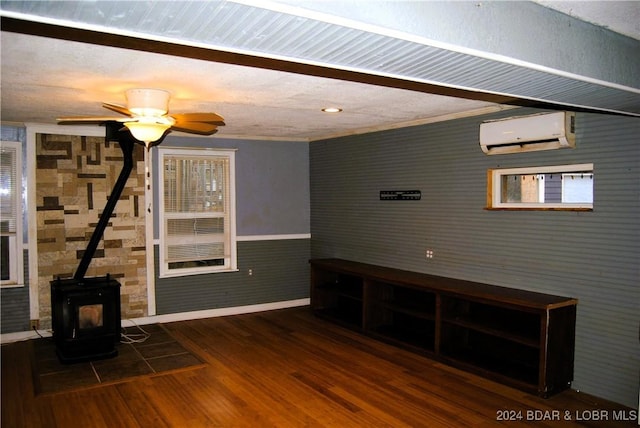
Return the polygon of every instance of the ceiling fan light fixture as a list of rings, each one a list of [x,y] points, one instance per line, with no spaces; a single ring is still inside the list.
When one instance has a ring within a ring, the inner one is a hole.
[[[149,149],[152,145],[152,143],[160,139],[171,125],[162,123],[137,121],[139,122],[125,122],[124,124],[129,130],[135,139],[144,142],[146,148]]]
[[[90,117],[79,116],[58,118],[58,122],[62,124],[94,123],[99,124],[110,122],[122,122],[132,137],[148,149],[161,143],[166,135],[173,130],[188,133],[202,135],[211,135],[217,132],[217,126],[225,126],[223,117],[214,113],[183,113],[168,115],[168,104],[170,95],[168,91],[157,89],[130,89],[126,91],[127,106],[103,102],[102,106],[127,117],[94,116]]]
[[[161,116],[168,113],[168,102],[169,104],[170,93],[166,91],[158,89],[130,89],[126,91],[127,106],[130,111],[139,116]]]

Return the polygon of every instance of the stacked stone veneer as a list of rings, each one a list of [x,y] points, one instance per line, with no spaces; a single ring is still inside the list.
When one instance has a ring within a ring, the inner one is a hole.
[[[58,277],[67,278],[73,277],[113,187],[123,166],[123,156],[118,144],[99,137],[90,137],[38,134],[36,152],[37,168],[36,172],[38,287],[41,324],[49,327],[51,318],[50,281]],[[146,257],[145,252],[144,152],[142,146],[136,146],[133,154],[134,166],[125,188],[117,204],[85,277],[105,276],[109,274],[121,283],[121,304],[122,318],[135,318],[147,315]]]

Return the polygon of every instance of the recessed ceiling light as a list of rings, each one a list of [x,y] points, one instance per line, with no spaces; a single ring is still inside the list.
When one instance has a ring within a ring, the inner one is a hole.
[[[342,112],[342,110],[341,108],[333,107],[326,107],[328,108],[323,108],[322,111],[328,113],[337,113]]]

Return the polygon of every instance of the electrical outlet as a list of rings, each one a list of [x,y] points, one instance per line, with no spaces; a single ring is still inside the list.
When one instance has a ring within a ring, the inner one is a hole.
[[[30,329],[32,330],[36,329],[35,330],[39,329],[39,319],[34,319],[30,320]]]
[[[434,256],[434,251],[429,249],[427,249],[426,252],[426,259],[432,259]]]

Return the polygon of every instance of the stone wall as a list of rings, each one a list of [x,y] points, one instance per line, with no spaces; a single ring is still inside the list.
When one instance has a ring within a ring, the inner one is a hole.
[[[38,275],[38,288],[41,326],[49,326],[51,317],[50,292],[50,281],[56,278],[68,278],[73,276],[123,165],[123,156],[118,144],[99,137],[90,137],[38,134],[36,152],[37,167],[36,172]],[[91,277],[109,274],[120,282],[122,319],[147,316],[146,248],[145,244],[144,149],[137,145],[133,153],[134,167],[85,276]]]

